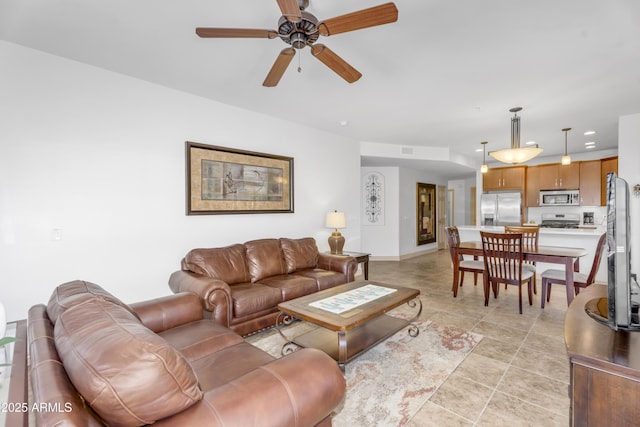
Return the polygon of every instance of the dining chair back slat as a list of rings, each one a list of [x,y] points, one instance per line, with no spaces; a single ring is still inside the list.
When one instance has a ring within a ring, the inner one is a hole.
[[[474,286],[477,285],[477,275],[484,272],[484,265],[482,261],[478,261],[476,256],[473,260],[465,260],[463,255],[459,254],[457,260],[455,259],[456,255],[455,248],[459,247],[460,241],[459,231],[456,226],[445,227],[445,232],[452,262],[458,264],[458,270],[460,274],[460,279],[459,286],[462,287],[464,280],[464,275],[465,271],[474,273]]]
[[[525,249],[538,250],[539,232],[540,229],[538,225],[533,226],[505,226],[505,233],[521,233],[523,236],[523,248]],[[536,269],[535,271],[536,261],[524,261],[526,268],[532,270],[533,274],[533,293],[537,295]]]
[[[484,280],[485,286],[485,305],[488,305],[489,285],[493,289],[494,295],[497,299],[498,291],[498,284],[513,285],[518,286],[519,290],[519,312],[522,313],[522,284],[528,283],[528,288],[529,304],[532,305],[532,279],[533,273],[529,270],[523,270],[523,237],[522,233],[496,233],[480,232],[482,241],[485,270]]]

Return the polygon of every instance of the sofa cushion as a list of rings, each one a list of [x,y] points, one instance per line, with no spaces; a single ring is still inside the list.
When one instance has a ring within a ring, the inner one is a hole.
[[[259,283],[279,290],[281,293],[283,302],[296,298],[313,293],[318,291],[317,285],[315,279],[295,274],[291,274],[287,275],[274,276],[262,279]]]
[[[195,273],[222,280],[230,285],[241,283],[249,282],[250,278],[245,255],[245,247],[240,244],[236,244],[229,246],[220,248],[194,249],[190,251],[185,257],[183,264],[191,271]]]
[[[52,323],[55,324],[59,316],[67,309],[92,298],[100,298],[118,305],[124,308],[131,313],[137,318],[137,314],[126,304],[99,286],[93,283],[79,280],[75,280],[60,285],[54,290],[48,302],[47,309],[47,314]]]
[[[248,267],[252,283],[264,278],[288,273],[287,270],[278,239],[261,239],[250,241],[245,243],[246,255]]]
[[[310,269],[298,271],[293,274],[311,278],[316,281],[318,291],[323,290],[337,286],[343,284],[347,282],[344,274],[338,272],[321,269],[315,268],[317,269]]]
[[[315,240],[309,236],[308,238],[295,239],[281,238],[279,239],[287,268],[287,272],[290,273],[305,269],[315,268],[317,266],[319,254]]]
[[[87,403],[110,425],[133,426],[148,424],[181,411],[203,398],[193,369],[183,356],[165,340],[142,325],[133,314],[121,306],[100,298],[92,298],[69,308],[60,315],[54,329],[55,346],[71,381]]]
[[[249,283],[242,285],[236,285],[231,288],[231,292],[233,308],[233,317],[237,318],[246,316],[270,309],[274,310],[279,303],[283,301],[281,291],[278,289],[260,284]]]

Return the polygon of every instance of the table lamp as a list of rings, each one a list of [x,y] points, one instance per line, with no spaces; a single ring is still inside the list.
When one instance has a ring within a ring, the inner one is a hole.
[[[336,211],[327,213],[326,218],[326,227],[335,229],[328,239],[330,250],[332,254],[342,254],[343,246],[344,248],[345,239],[337,229],[346,228],[346,218],[344,213]]]

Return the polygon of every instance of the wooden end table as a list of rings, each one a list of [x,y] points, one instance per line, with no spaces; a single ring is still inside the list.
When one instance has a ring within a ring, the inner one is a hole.
[[[350,256],[356,259],[356,262],[360,264],[361,263],[363,264],[363,268],[364,280],[368,280],[368,276],[369,258],[371,254],[369,253],[354,252],[348,251],[344,251],[340,254],[333,254],[330,252],[326,252],[333,255],[337,255]]]

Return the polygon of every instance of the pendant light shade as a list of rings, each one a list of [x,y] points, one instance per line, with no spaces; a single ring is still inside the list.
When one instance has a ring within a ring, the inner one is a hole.
[[[493,158],[501,162],[511,164],[517,164],[525,162],[532,159],[544,151],[536,146],[520,148],[520,117],[516,114],[523,109],[520,107],[515,107],[509,110],[511,112],[515,114],[511,121],[511,148],[502,150],[494,151],[489,153]]]
[[[483,173],[483,174],[488,172],[488,166],[486,163],[485,155],[486,153],[486,144],[489,142],[485,141],[481,142],[481,143],[483,146],[483,162],[480,169],[480,172]]]
[[[570,128],[565,128],[561,130],[566,133],[565,134],[565,149],[563,157],[562,155],[561,164],[563,165],[567,165],[571,164],[571,158],[568,154],[567,149],[567,133],[572,129]]]

